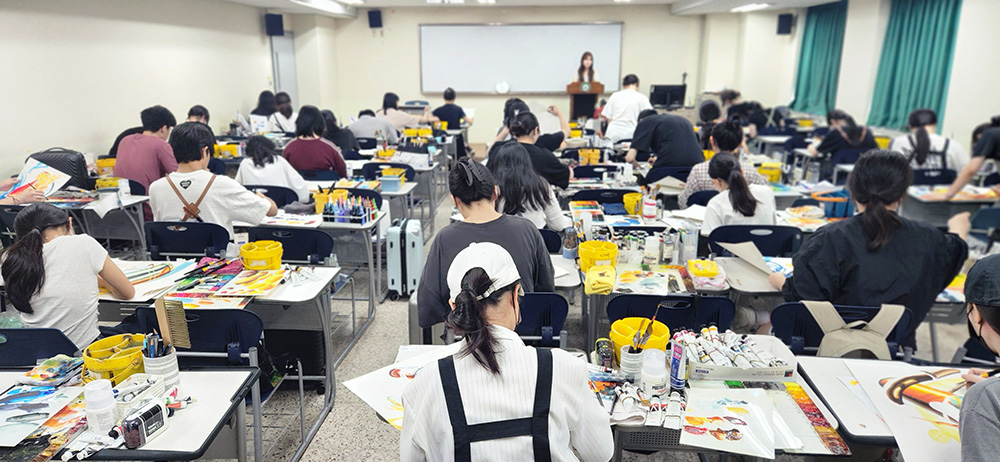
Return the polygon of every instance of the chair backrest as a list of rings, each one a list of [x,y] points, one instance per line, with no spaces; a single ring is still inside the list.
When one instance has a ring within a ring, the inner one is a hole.
[[[735,305],[729,298],[720,296],[676,295],[661,296],[655,295],[620,295],[611,299],[607,306],[607,315],[610,323],[626,317],[641,317],[650,318],[655,314],[656,320],[662,322],[673,331],[683,327],[695,329],[714,323],[722,332],[730,328],[735,315]]]
[[[668,176],[673,177],[685,183],[692,169],[691,167],[661,167],[651,169],[646,176],[647,183],[654,183]]]
[[[810,205],[819,207],[821,206],[818,200],[814,199],[810,197],[811,198],[800,198],[793,201],[791,207],[797,207],[806,206]]]
[[[968,338],[964,344],[957,349],[951,361],[952,364],[988,365],[995,368],[998,363],[998,358],[996,354],[992,352],[976,338]]]
[[[796,355],[803,354],[815,355],[822,340],[824,333],[810,312],[802,303],[796,302],[782,304],[774,308],[771,313],[772,333],[790,347],[791,351]],[[872,307],[833,305],[846,323],[857,321],[870,321],[879,311],[882,307]],[[904,311],[892,333],[887,338],[890,353],[894,358],[899,346],[905,340],[912,318],[911,312],[907,307]]]
[[[971,217],[971,228],[978,230],[985,230],[1000,229],[1000,207],[982,207]],[[0,218],[4,218],[4,224],[6,224],[6,217],[0,214]],[[9,208],[4,208],[0,213],[1,214]],[[12,226],[12,224],[8,224],[8,226]]]
[[[859,158],[861,154],[868,151],[868,149],[860,148],[855,148],[853,149],[844,149],[834,152],[831,157],[831,161],[833,165],[846,164],[855,164]]]
[[[190,258],[206,256],[218,258],[221,252],[226,252],[230,239],[229,232],[222,226],[214,223],[153,221],[145,223],[147,249],[152,260],[164,260],[168,257],[185,257]]]
[[[259,192],[263,194],[274,201],[277,207],[281,208],[288,204],[298,200],[298,195],[296,192],[289,188],[281,186],[263,185],[244,185],[247,189],[255,192]]]
[[[596,201],[602,204],[619,204],[623,203],[623,195],[636,192],[638,191],[623,189],[595,189],[593,190],[582,190],[577,192],[572,196],[571,201]]]
[[[992,186],[1000,184],[1000,173],[995,172],[988,175],[983,179],[982,185],[983,187]]]
[[[53,147],[47,150],[29,155],[28,157],[65,173],[71,177],[64,187],[73,186],[83,189],[93,189],[94,183],[89,177],[86,165],[86,161],[82,153],[64,148]]]
[[[620,166],[614,165],[585,165],[575,167],[573,171],[575,178],[602,178],[604,173],[619,173],[623,170]]]
[[[913,169],[914,174],[913,185],[940,185],[951,184],[956,179],[957,175],[956,171],[951,169]]]
[[[381,175],[381,170],[388,168],[400,168],[405,170],[404,175],[406,181],[415,181],[416,173],[414,169],[411,165],[403,163],[387,162],[370,162],[362,165],[362,174],[366,181],[370,181],[377,180]]]
[[[129,184],[130,190],[130,194],[135,195],[144,196],[147,192],[145,187],[140,183],[133,180],[127,180]]]
[[[376,149],[378,143],[376,138],[362,137],[356,137],[357,140],[361,149]]]
[[[557,254],[561,252],[562,246],[562,239],[557,231],[546,229],[540,229],[539,231],[547,249],[550,254]]]
[[[274,227],[259,226],[248,229],[248,238],[250,242],[265,240],[272,240],[282,243],[282,262],[312,265],[323,265],[332,252],[334,244],[333,238],[328,234],[317,229]]]
[[[563,329],[568,313],[568,302],[560,295],[553,293],[526,293],[521,299],[520,307],[521,315],[521,321],[514,330],[528,342],[536,341],[539,346],[565,346],[566,342],[565,333]]]
[[[345,149],[341,151],[341,153],[344,160],[365,160],[365,157],[361,156],[360,153],[352,149]]]
[[[336,171],[330,170],[297,170],[300,175],[307,181],[336,181],[340,179],[339,175]]]
[[[718,191],[714,190],[703,190],[701,191],[697,191],[693,193],[688,197],[687,202],[688,206],[695,205],[707,206],[708,202],[718,194]]]
[[[76,346],[60,329],[50,328],[0,328],[0,367],[35,366],[38,360],[50,358],[59,354],[74,356],[79,351]]]
[[[803,233],[799,228],[788,226],[758,225],[728,225],[719,227],[712,231],[708,237],[709,250],[720,255],[728,255],[730,254],[717,243],[721,242],[728,243],[753,242],[764,256],[785,257],[791,257],[801,246],[803,239]]]
[[[16,241],[16,233],[14,230],[14,221],[17,215],[22,209],[22,207],[14,206],[5,206],[0,208],[0,224],[3,228],[0,232],[0,239],[5,247],[10,245]]]
[[[229,360],[206,360],[182,357],[178,359],[186,366],[224,363],[235,364],[248,364],[247,360],[239,358],[240,354],[248,352],[250,348],[258,346],[263,335],[263,322],[257,314],[249,310],[241,309],[212,309],[210,310],[186,310],[185,314],[191,345],[189,349],[178,348],[178,352],[229,353]],[[155,309],[151,307],[137,307],[135,311],[138,325],[142,333],[151,333],[159,330]]]
[[[810,144],[806,136],[800,135],[802,134],[794,133],[784,144],[784,151],[790,153],[799,148],[807,148]]]
[[[349,196],[372,199],[375,204],[376,208],[381,209],[383,201],[382,195],[378,192],[369,189],[353,188],[335,188],[338,189],[342,189],[347,191]]]

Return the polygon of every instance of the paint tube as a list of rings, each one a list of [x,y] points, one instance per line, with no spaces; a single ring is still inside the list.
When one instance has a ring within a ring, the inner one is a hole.
[[[758,368],[761,367],[768,367],[768,364],[760,359],[760,357],[747,346],[740,343],[732,346],[732,347],[741,351],[745,356],[750,363],[752,367]]]
[[[734,346],[729,347],[724,347],[722,351],[726,354],[727,358],[735,365],[740,368],[745,370],[753,367],[748,359],[740,349]]]
[[[713,324],[708,327],[709,340],[714,344],[718,345],[722,345],[717,326]]]
[[[687,355],[691,350],[686,348],[681,341],[682,333],[675,333],[671,342],[670,384],[671,389],[683,389],[686,385],[687,362],[688,358]]]
[[[661,400],[659,396],[653,396],[649,399],[650,405],[647,412],[645,423],[646,426],[660,426],[662,419],[662,411]]]
[[[713,362],[710,356],[704,347],[701,343],[694,339],[693,335],[689,335],[688,342],[689,348],[691,348],[695,351],[698,363],[708,364]]]
[[[682,421],[683,406],[680,394],[674,390],[670,395],[663,414],[663,427],[670,429],[680,430]]]
[[[733,367],[733,363],[710,342],[704,338],[700,338],[698,341],[708,354],[711,360],[715,365],[723,367]]]
[[[736,345],[737,346],[741,345],[741,336],[730,330],[727,330],[723,336],[723,343],[727,346],[732,346]]]
[[[787,365],[784,361],[780,360],[768,351],[760,347],[753,339],[748,336],[744,336],[743,341],[744,344],[759,357],[762,362],[766,363],[771,367],[778,367]]]

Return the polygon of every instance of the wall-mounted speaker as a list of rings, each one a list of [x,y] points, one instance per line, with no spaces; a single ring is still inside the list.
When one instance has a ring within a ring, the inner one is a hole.
[[[367,11],[368,17],[369,27],[373,29],[378,29],[383,27],[382,16],[381,11],[377,9]]]
[[[279,14],[265,14],[265,22],[266,34],[269,36],[284,36],[283,20],[283,16]]]
[[[779,35],[790,35],[794,26],[795,18],[794,14],[778,14],[777,33]]]

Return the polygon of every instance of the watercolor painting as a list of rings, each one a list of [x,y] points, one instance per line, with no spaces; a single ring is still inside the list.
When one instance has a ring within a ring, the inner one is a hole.
[[[261,225],[287,227],[313,228],[317,228],[322,224],[323,220],[321,215],[306,215],[280,214],[274,217],[266,217]]]
[[[641,271],[633,270],[621,271],[616,280],[615,293],[631,294],[663,295],[695,292],[693,283],[686,268],[674,265],[659,265],[652,267],[652,271]]]
[[[242,309],[248,304],[250,299],[246,297],[212,297],[206,296],[188,297],[176,296],[169,294],[164,297],[167,300],[173,300],[181,302],[185,309]]]
[[[86,427],[85,404],[82,394],[69,403],[13,448],[0,448],[0,460],[7,462],[43,462],[49,460],[64,446],[74,439]]]
[[[774,407],[764,390],[748,389],[724,389],[690,388],[687,394],[687,403],[680,443],[686,445],[771,459],[775,458],[775,444],[771,418],[774,413]]]
[[[18,176],[16,182],[8,192],[0,194],[0,198],[6,197],[11,194],[16,194],[29,188],[42,191],[45,196],[49,196],[57,191],[71,179],[70,175],[40,162],[32,158],[28,158],[24,166]]]
[[[71,387],[60,389],[49,387],[23,386],[16,386],[0,396],[0,447],[12,447],[31,434],[41,425],[65,406],[80,395],[83,387]]]
[[[770,269],[771,273],[781,273],[786,277],[791,277],[794,269],[791,258],[783,257],[769,257],[765,256],[764,259]]]
[[[266,296],[272,292],[285,281],[287,270],[246,270],[238,275],[224,287],[215,294],[221,297],[246,296]]]
[[[189,260],[181,260],[169,262],[148,262],[113,260],[122,270],[135,288],[135,296],[129,301],[145,301],[153,299],[175,285],[175,279],[194,267],[194,262]],[[107,289],[100,288],[99,293],[99,300],[115,300]]]

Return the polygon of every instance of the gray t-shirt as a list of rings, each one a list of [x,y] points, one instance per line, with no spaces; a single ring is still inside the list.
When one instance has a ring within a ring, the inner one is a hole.
[[[967,392],[963,400],[960,415],[961,458],[962,462],[979,462],[996,461],[1000,455],[1000,375],[973,385]]]
[[[490,242],[501,246],[510,253],[520,274],[522,286],[525,292],[554,292],[554,273],[549,255],[539,232],[533,223],[523,218],[505,215],[490,222],[479,224],[456,222],[440,230],[428,252],[418,291],[418,313],[419,325],[425,329],[443,321],[450,310],[449,302],[450,295],[446,279],[447,272],[456,255],[470,244],[476,242]]]

